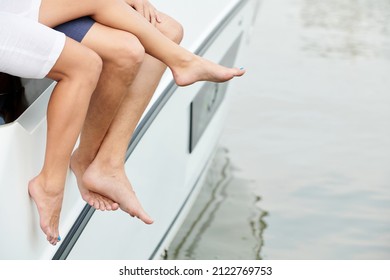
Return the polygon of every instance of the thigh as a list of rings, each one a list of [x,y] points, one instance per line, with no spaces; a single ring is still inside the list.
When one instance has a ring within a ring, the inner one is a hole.
[[[120,30],[115,29],[98,23],[95,23],[90,30],[83,39],[82,43],[96,52],[104,59],[111,59],[113,56],[120,55],[123,50],[127,50],[136,49],[142,46],[140,42],[137,37],[130,33]]]
[[[111,28],[96,22],[91,17],[84,17],[67,22],[53,28],[63,33],[67,36],[79,42],[98,53],[103,60],[111,60],[118,55],[124,50],[128,50],[135,49],[141,46],[141,44],[135,36],[127,32]]]
[[[42,78],[46,76],[57,60],[63,50],[65,42],[65,35],[49,28],[31,19],[14,14],[0,12],[0,72],[4,72],[16,76],[28,78]]]
[[[45,25],[53,27],[72,20],[86,16],[94,14],[98,9],[102,9],[103,5],[105,5],[108,0],[48,0],[41,0],[41,4],[39,14],[39,21]]]
[[[49,72],[47,76],[52,79],[58,81],[63,79],[78,80],[83,80],[87,81],[90,77],[94,78],[95,74],[98,75],[100,74],[101,66],[101,59],[94,51],[71,39],[66,37],[65,45],[58,59]]]

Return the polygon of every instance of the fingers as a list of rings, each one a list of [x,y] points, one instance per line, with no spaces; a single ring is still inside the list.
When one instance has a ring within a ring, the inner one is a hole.
[[[156,26],[157,23],[161,23],[161,18],[159,15],[157,10],[149,1],[145,0],[135,0],[131,1],[127,1],[131,7],[132,7],[139,13],[146,18],[149,22],[155,26]]]
[[[158,10],[154,7],[154,6],[150,5],[150,9],[151,21],[150,21],[155,27],[157,23],[161,23],[161,16],[160,18]]]
[[[161,19],[157,10],[153,7],[154,8],[150,10],[150,22],[155,26],[158,24],[156,23],[161,23]]]
[[[154,6],[149,3],[150,2],[145,1],[144,7],[143,12],[144,10],[144,16],[152,25],[156,26],[157,22],[157,11]]]
[[[145,16],[144,13],[144,1],[142,0],[139,0],[135,1],[126,1],[130,6],[143,16]]]
[[[144,11],[144,14],[143,14],[146,19],[150,22],[152,23],[151,13],[150,6],[145,4],[143,11]]]

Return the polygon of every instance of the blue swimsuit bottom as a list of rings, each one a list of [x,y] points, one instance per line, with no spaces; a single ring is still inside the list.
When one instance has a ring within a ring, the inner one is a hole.
[[[95,22],[92,18],[88,17],[83,17],[65,23],[57,26],[54,29],[65,34],[67,36],[79,42],[81,42],[92,26]]]

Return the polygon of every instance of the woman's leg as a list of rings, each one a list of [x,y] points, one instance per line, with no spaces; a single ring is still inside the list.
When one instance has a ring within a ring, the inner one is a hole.
[[[146,52],[163,62],[170,68],[178,85],[185,86],[201,80],[217,82],[223,82],[229,80],[234,77],[243,75],[245,71],[235,68],[227,68],[214,63],[199,57],[191,53],[168,39],[156,29],[144,18],[122,0],[85,0],[81,1],[75,0],[42,0],[40,15],[40,21],[44,24],[52,27],[75,18],[87,15],[93,17],[96,21],[108,26],[130,32],[137,37],[145,48]]]
[[[40,217],[40,225],[49,242],[54,245],[58,242],[59,233],[58,228],[66,175],[68,168],[71,154],[78,137],[86,115],[91,95],[96,86],[100,74],[102,62],[99,56],[89,49],[77,43],[70,39],[66,39],[64,48],[60,56],[54,66],[49,73],[48,77],[58,81],[49,101],[47,116],[47,137],[45,158],[43,167],[39,175],[30,181],[28,189],[30,194],[37,206]]]

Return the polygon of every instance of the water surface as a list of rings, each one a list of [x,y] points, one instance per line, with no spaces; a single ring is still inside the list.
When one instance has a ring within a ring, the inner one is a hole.
[[[235,80],[231,85],[233,104],[221,141],[221,148],[217,154],[210,180],[206,183],[191,215],[179,233],[168,253],[169,258],[186,259],[390,259],[390,0],[263,0],[250,43],[239,61],[248,71],[244,78]]]

